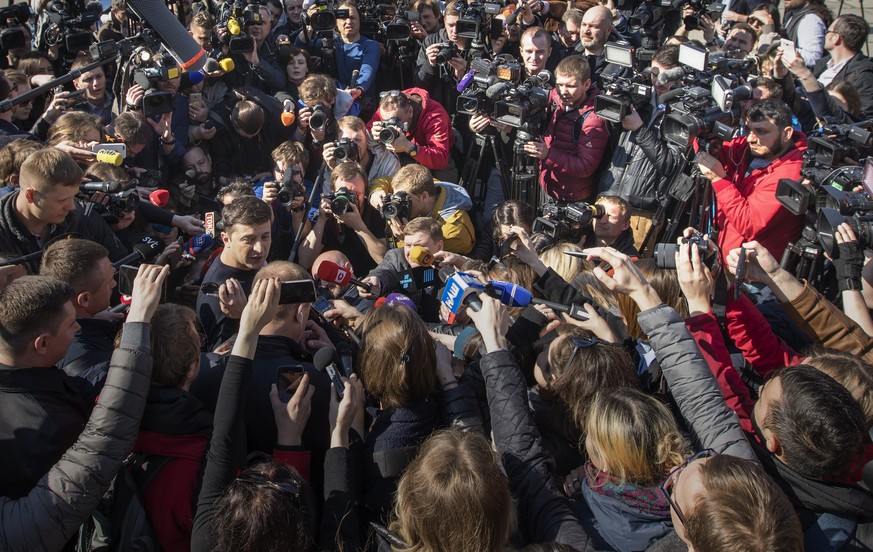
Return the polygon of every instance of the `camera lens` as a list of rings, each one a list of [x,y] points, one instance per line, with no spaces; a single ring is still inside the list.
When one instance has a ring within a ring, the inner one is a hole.
[[[332,200],[330,204],[331,210],[334,214],[343,215],[349,212],[351,209],[349,199],[343,196],[339,196]]]
[[[675,256],[679,250],[678,244],[664,243],[655,244],[654,255],[657,267],[663,269],[675,269],[676,267]]]
[[[319,112],[314,112],[310,119],[310,127],[316,130],[321,130],[325,126],[326,122],[326,118],[324,114]]]
[[[382,129],[379,134],[379,141],[385,144],[393,143],[394,140],[399,137],[399,132],[392,127],[388,127]]]

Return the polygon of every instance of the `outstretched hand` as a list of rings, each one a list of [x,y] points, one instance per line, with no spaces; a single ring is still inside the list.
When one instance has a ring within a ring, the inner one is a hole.
[[[133,284],[133,292],[127,322],[139,322],[150,323],[153,316],[160,302],[164,283],[170,271],[168,266],[159,266],[147,264],[143,264],[139,266],[138,272]]]
[[[594,247],[582,251],[589,256],[603,260],[612,267],[613,272],[611,276],[598,266],[593,269],[595,275],[606,287],[612,291],[628,295],[638,304],[641,310],[646,310],[660,304],[661,300],[634,262],[626,255],[610,247]]]

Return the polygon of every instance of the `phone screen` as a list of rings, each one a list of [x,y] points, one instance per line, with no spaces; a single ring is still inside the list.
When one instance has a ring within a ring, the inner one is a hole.
[[[281,282],[280,300],[279,301],[280,304],[288,304],[311,303],[316,301],[317,297],[315,286],[313,280],[308,279],[304,280],[286,281]]]
[[[286,366],[280,366],[277,370],[277,376],[276,383],[280,397],[286,403],[296,391],[300,384],[305,373],[303,367],[299,365],[288,365]]]
[[[862,185],[865,191],[869,197],[873,198],[873,156],[868,156],[864,166],[862,181]]]
[[[138,266],[122,265],[118,271],[118,292],[123,295],[132,296],[133,294],[134,281],[138,273]],[[165,280],[162,287],[160,303],[166,302],[166,297],[167,289]]]

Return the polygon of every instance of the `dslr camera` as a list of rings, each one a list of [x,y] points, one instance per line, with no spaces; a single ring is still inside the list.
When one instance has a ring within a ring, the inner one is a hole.
[[[287,208],[291,206],[295,197],[305,196],[305,190],[304,186],[296,181],[294,177],[301,174],[299,168],[295,165],[286,169],[285,173],[278,192],[277,198],[281,205]]]
[[[335,215],[342,215],[346,214],[352,210],[352,206],[355,201],[355,194],[345,187],[342,187],[336,191],[325,195],[325,199],[329,202],[331,210]]]
[[[333,111],[330,107],[322,103],[317,103],[313,108],[309,123],[311,129],[318,131],[326,132],[328,127],[333,121]]]
[[[693,247],[697,247],[702,259],[704,263],[711,271],[715,271],[719,264],[718,256],[715,251],[709,251],[704,234],[696,232],[688,238],[682,238],[680,239],[683,244],[689,244]],[[657,267],[663,269],[676,269],[676,263],[675,256],[679,251],[679,244],[671,243],[659,243],[655,245],[654,256]]]
[[[346,138],[342,138],[334,143],[335,146],[334,155],[335,160],[339,163],[347,161],[357,162],[359,158],[359,152],[357,144],[352,139]]]
[[[440,48],[437,54],[436,59],[437,65],[442,66],[446,65],[448,61],[456,57],[463,57],[454,42],[449,41],[447,42],[443,42],[438,44]]]
[[[384,199],[381,209],[381,213],[384,219],[388,220],[392,219],[401,220],[410,218],[411,198],[406,192],[398,192],[393,194],[388,194]]]
[[[401,122],[397,117],[393,117],[383,122],[383,126],[379,133],[378,140],[384,144],[390,144],[392,143],[407,132],[409,127],[408,123]]]

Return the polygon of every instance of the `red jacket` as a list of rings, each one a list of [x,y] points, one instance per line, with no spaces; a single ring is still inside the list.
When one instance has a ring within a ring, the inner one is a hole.
[[[719,229],[718,246],[723,255],[749,241],[756,240],[766,247],[776,258],[780,258],[788,242],[798,239],[803,225],[803,217],[792,214],[779,203],[775,196],[778,181],[782,178],[796,180],[800,177],[802,154],[806,147],[806,136],[796,130],[793,136],[795,148],[762,169],[755,170],[745,176],[752,158],[745,137],[740,137],[724,144],[721,154],[721,161],[727,172],[727,177],[711,182],[717,201],[717,220]]]
[[[150,521],[154,528],[163,551],[189,551],[191,546],[190,542],[199,476],[208,444],[208,437],[204,435],[167,435],[146,431],[141,431],[133,450],[164,456],[173,457],[155,476],[147,488],[143,498],[143,503]]]
[[[581,201],[589,199],[595,194],[597,184],[594,180],[594,174],[600,165],[608,145],[609,134],[606,122],[594,113],[594,98],[600,93],[594,85],[589,88],[586,102],[577,110],[565,111],[557,89],[552,89],[549,96],[550,104],[554,109],[544,134],[545,145],[549,147],[548,156],[540,162],[540,184],[548,195],[562,201]],[[577,122],[580,118],[584,118],[578,133],[578,140],[573,140],[576,133]]]
[[[445,108],[437,102],[431,100],[427,91],[420,88],[410,88],[402,91],[408,96],[415,95],[421,97],[422,108],[415,127],[405,134],[409,140],[418,146],[417,154],[414,159],[418,163],[432,170],[442,170],[448,166],[452,148],[454,144],[454,134],[451,128],[450,118]],[[373,122],[382,120],[378,109],[367,125],[368,130],[371,130]]]

